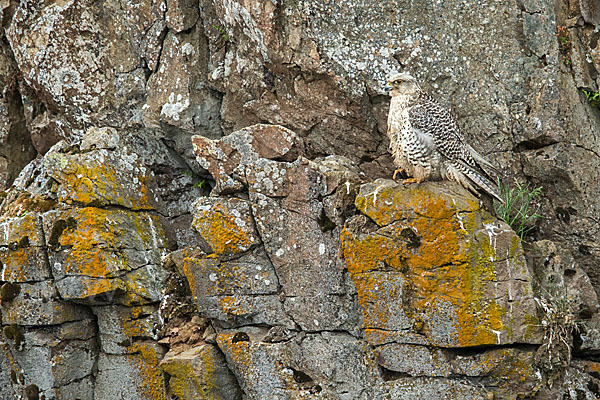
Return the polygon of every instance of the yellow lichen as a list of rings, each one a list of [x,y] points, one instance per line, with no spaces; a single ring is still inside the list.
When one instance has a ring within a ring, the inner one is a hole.
[[[171,390],[178,398],[183,400],[202,399],[206,398],[200,382],[193,368],[190,364],[179,362],[172,362],[161,365],[162,369],[171,376],[169,380],[169,386]]]
[[[131,212],[106,210],[93,207],[88,207],[57,215],[57,221],[64,220],[72,220],[72,224],[65,224],[63,230],[58,233],[57,244],[66,249],[67,255],[61,267],[65,274],[81,276],[84,282],[84,289],[82,296],[89,297],[119,289],[127,292],[133,295],[133,301],[148,296],[148,290],[143,283],[147,281],[143,276],[145,270],[135,271],[123,277],[123,272],[132,270],[127,255],[120,249],[125,245],[124,241],[129,239],[130,245],[139,242],[148,249],[159,250],[160,242],[163,234],[157,217]],[[126,230],[130,226],[134,229]],[[132,237],[127,239],[126,235]]]
[[[220,353],[211,345],[203,345],[196,348],[189,350],[177,357],[166,359],[161,363],[162,369],[171,376],[169,383],[170,388],[173,393],[183,400],[202,400],[215,399],[215,391],[220,389],[217,382],[215,373],[216,369],[215,361],[215,357],[220,357]],[[188,353],[193,352],[193,355]]]
[[[251,341],[236,341],[234,339],[238,333],[224,333],[217,335],[217,342],[220,348],[231,358],[232,364],[241,369],[248,369],[253,367],[253,362],[251,348]]]
[[[130,363],[139,373],[140,378],[137,382],[138,391],[143,394],[145,399],[150,400],[166,400],[164,376],[159,366],[159,358],[155,348],[151,344],[145,343],[134,343],[129,349],[130,353],[129,358]]]
[[[137,164],[132,166],[131,174],[118,170],[118,165],[113,162],[108,162],[95,158],[83,156],[76,158],[61,154],[53,153],[48,156],[50,161],[58,163],[61,168],[54,168],[55,177],[61,184],[62,188],[59,192],[59,201],[69,204],[77,203],[85,205],[116,204],[135,210],[147,210],[152,208],[148,194],[148,177]],[[123,197],[122,193],[130,193],[128,198]],[[129,185],[129,190],[125,189]]]
[[[227,314],[232,315],[239,316],[247,314],[247,311],[243,304],[242,298],[237,296],[224,296],[219,298],[219,302],[223,310]]]
[[[359,209],[367,210],[369,216],[382,225],[387,225],[377,233],[357,235],[345,229],[341,235],[344,256],[348,269],[357,289],[359,301],[363,311],[365,328],[373,330],[392,330],[398,328],[391,323],[392,313],[398,313],[400,303],[403,313],[410,318],[427,321],[431,314],[443,311],[451,313],[457,336],[448,343],[437,343],[444,346],[453,343],[463,346],[495,344],[499,342],[499,332],[506,330],[502,320],[504,310],[485,292],[487,283],[495,280],[495,251],[487,240],[476,240],[474,230],[477,225],[475,212],[466,212],[458,218],[454,207],[445,198],[416,190],[393,190],[389,187],[377,192],[377,203],[372,195],[357,197],[356,204]],[[416,249],[404,240],[401,233],[406,227],[419,234],[420,240]],[[478,205],[465,202],[470,211],[477,209]],[[430,328],[427,322],[423,328],[426,334]],[[396,325],[402,316],[395,315]]]
[[[225,205],[221,203],[213,204],[209,210],[198,210],[195,216],[192,224],[195,230],[199,232],[206,241],[216,255],[233,254],[246,251],[252,243],[252,239],[244,229],[237,224],[236,217],[229,212]]]

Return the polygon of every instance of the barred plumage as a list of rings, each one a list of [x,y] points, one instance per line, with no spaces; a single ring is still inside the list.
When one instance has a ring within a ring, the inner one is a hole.
[[[390,139],[390,147],[396,167],[412,177],[409,181],[421,182],[425,180],[454,180],[472,192],[478,193],[478,188],[502,202],[497,186],[493,183],[486,169],[496,171],[494,167],[466,143],[453,116],[420,88],[413,76],[402,72],[391,77],[386,88],[392,97],[388,119],[388,135]]]

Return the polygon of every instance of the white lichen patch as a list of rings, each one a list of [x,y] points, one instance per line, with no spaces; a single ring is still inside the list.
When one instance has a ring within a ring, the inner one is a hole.
[[[160,115],[173,120],[174,121],[180,121],[180,114],[187,110],[190,105],[190,100],[186,95],[185,99],[182,94],[177,94],[177,96],[172,92],[169,96],[169,102],[162,104]]]

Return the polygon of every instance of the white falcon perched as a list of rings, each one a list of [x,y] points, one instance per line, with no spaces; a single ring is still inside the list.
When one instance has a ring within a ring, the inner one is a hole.
[[[390,147],[397,169],[394,174],[394,179],[398,172],[403,171],[412,178],[404,180],[404,183],[415,182],[420,183],[426,180],[454,180],[475,194],[479,188],[503,203],[496,185],[492,182],[484,167],[497,172],[493,166],[473,149],[464,139],[453,116],[430,96],[420,88],[415,78],[407,73],[398,73],[389,78],[385,89],[391,96],[387,133],[390,140]]]

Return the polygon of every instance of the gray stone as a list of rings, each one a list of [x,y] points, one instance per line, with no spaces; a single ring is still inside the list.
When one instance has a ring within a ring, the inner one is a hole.
[[[143,2],[135,6],[126,5],[122,7],[116,2],[97,4],[87,3],[83,4],[66,4],[59,9],[51,5],[28,3],[19,4],[6,35],[27,83],[36,90],[37,94],[61,109],[63,114],[61,120],[82,135],[83,124],[99,121],[108,124],[123,125],[135,118],[135,108],[142,106],[146,88],[143,70],[138,65],[142,55],[141,42],[145,32],[156,22],[160,12],[151,2]],[[90,42],[86,37],[93,37]]]
[[[318,294],[313,296],[286,296],[284,300],[284,308],[289,315],[293,317],[294,322],[304,331],[311,332],[327,330],[332,331],[343,330],[357,336],[363,335],[360,329],[361,321],[360,309],[355,296],[334,294]]]
[[[238,400],[242,398],[242,393],[232,373],[228,368],[223,355],[215,345],[206,344],[190,349],[179,354],[168,353],[159,365],[170,376],[169,385],[172,392],[181,399],[208,398],[219,400]]]
[[[193,132],[214,139],[222,136],[219,120],[220,98],[206,86],[208,71],[206,66],[207,42],[200,27],[197,23],[189,32],[177,34],[177,30],[184,30],[191,23],[185,20],[193,18],[192,2],[185,0],[169,0],[167,6],[167,25],[175,29],[168,32],[161,46],[160,68],[148,80],[148,95],[146,104],[142,107],[143,121],[147,127],[158,127],[162,123],[172,126],[175,134],[176,147],[187,156],[191,156],[191,148],[189,142]],[[190,7],[186,10],[180,10],[180,6]],[[178,129],[184,132],[175,133]]]
[[[97,318],[98,324],[98,333],[102,351],[107,354],[131,354],[134,350],[134,341],[146,339],[151,340],[158,340],[158,335],[161,325],[158,314],[157,306],[150,305],[133,307],[128,307],[116,305],[110,305],[106,306],[94,306],[92,309]]]
[[[193,0],[167,0],[166,5],[166,14],[165,19],[168,27],[178,33],[182,31],[190,29],[196,22],[198,18],[198,2]]]
[[[0,191],[8,189],[22,168],[35,157],[36,152],[31,142],[31,138],[24,123],[23,108],[18,89],[18,66],[14,59],[10,47],[3,41],[0,45],[0,167]]]
[[[94,325],[91,320],[38,329],[27,329],[23,332],[25,345],[23,351],[13,352],[15,365],[21,370],[26,372],[26,380],[22,385],[35,384],[39,389],[40,395],[44,395],[48,398],[55,398],[55,389],[62,386],[67,387],[83,379],[88,381],[92,374],[98,352],[95,336],[96,332]],[[80,395],[84,398],[93,398],[89,395],[91,387],[83,387]]]
[[[336,268],[333,255],[337,253],[337,240],[332,234],[321,227],[318,221],[324,211],[317,197],[325,195],[323,177],[317,170],[312,169],[306,160],[299,160],[293,163],[282,163],[259,160],[254,169],[247,172],[254,216],[261,239],[277,272],[286,295],[291,296],[326,294],[344,294],[343,274],[341,269]],[[288,229],[291,225],[303,229]]]
[[[134,353],[126,355],[112,355],[101,353],[98,358],[98,371],[95,382],[94,399],[115,399],[124,398],[133,400],[166,399],[165,384],[163,374],[158,365],[164,354],[157,344],[141,342],[134,344]]]
[[[209,171],[216,183],[212,193],[215,195],[238,191],[246,185],[245,168],[261,158],[271,159],[276,158],[290,160],[295,159],[302,148],[302,141],[294,132],[280,126],[265,125],[259,124],[235,132],[217,141],[199,136],[193,137],[194,152],[201,167]]]
[[[263,343],[266,333],[253,328],[222,332],[217,337],[217,343],[225,355],[245,394],[254,399],[271,398],[275,399],[302,398],[317,393],[325,398],[337,398],[347,400],[377,398],[382,393],[375,388],[382,382],[373,366],[372,355],[362,342],[346,334],[338,333],[327,333],[307,335],[302,339],[279,343]],[[345,388],[341,391],[337,385],[341,385]]]
[[[487,399],[490,392],[484,388],[466,381],[423,377],[419,378],[403,378],[387,383],[386,388],[390,398],[401,400],[427,400],[431,399],[450,400],[476,400]]]
[[[192,293],[194,303],[200,312],[207,317],[238,324],[245,323],[281,325],[288,327],[294,327],[294,323],[285,312],[278,294],[279,281],[273,267],[262,250],[257,250],[230,261],[207,257],[202,252],[186,249],[172,256],[176,266],[182,275],[186,277]]]
[[[53,389],[56,399],[69,399],[90,400],[94,400],[94,386],[95,382],[93,376],[88,376],[76,381],[74,381],[69,383]]]
[[[11,377],[12,374],[17,380],[17,373],[14,367],[10,361],[12,357],[10,351],[5,344],[0,345],[0,396],[7,399],[17,398],[18,382],[14,382]]]
[[[51,281],[44,281],[35,283],[18,283],[19,294],[12,300],[8,302],[3,302],[0,308],[3,324],[15,324],[25,326],[50,326],[60,324],[66,322],[83,320],[91,317],[89,310],[79,305],[62,300]]]
[[[377,355],[377,362],[386,369],[417,377],[421,376],[440,377],[449,377],[452,371],[449,363],[440,349],[430,349],[424,346],[411,345],[407,344],[391,343],[376,347],[374,351]]]

